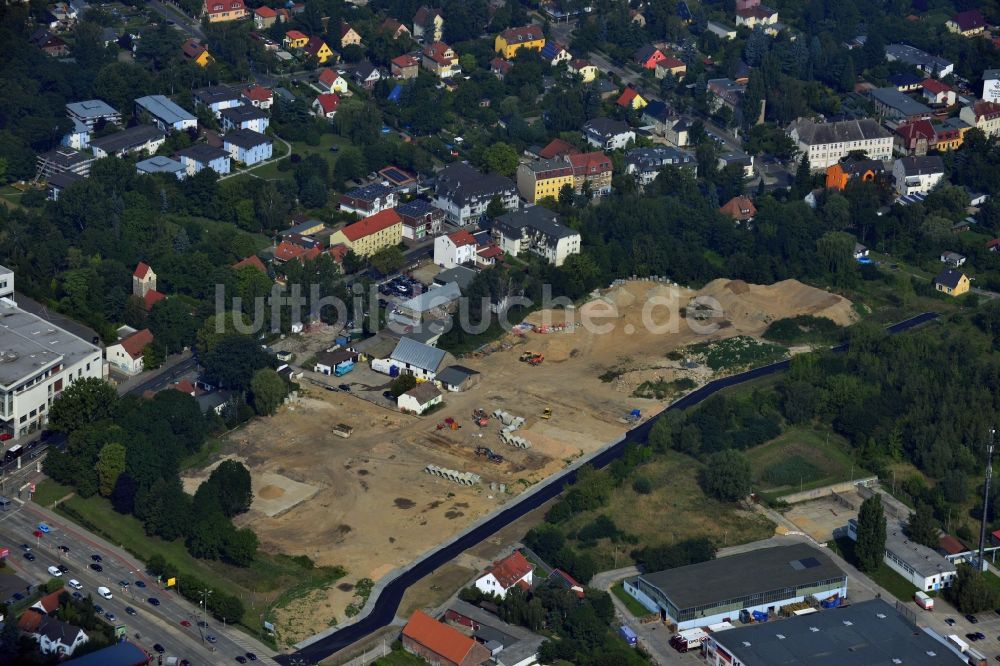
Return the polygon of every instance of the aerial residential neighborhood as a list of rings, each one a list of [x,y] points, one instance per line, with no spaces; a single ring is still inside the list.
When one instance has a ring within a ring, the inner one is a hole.
[[[347,664],[576,665],[975,664],[1000,661],[1000,492],[992,475],[1000,405],[1000,13],[994,3],[954,0],[787,2],[687,0],[281,0],[11,0],[0,13],[0,374],[0,664]]]

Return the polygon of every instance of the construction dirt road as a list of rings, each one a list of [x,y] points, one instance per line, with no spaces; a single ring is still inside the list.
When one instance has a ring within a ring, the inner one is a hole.
[[[492,353],[473,355],[458,362],[481,373],[481,382],[469,391],[445,394],[444,408],[426,417],[409,416],[345,392],[325,391],[305,380],[299,399],[272,417],[257,419],[231,435],[221,455],[243,459],[252,473],[257,500],[240,522],[254,528],[265,549],[310,556],[318,565],[342,565],[350,573],[328,589],[314,591],[273,613],[282,646],[346,620],[345,607],[358,601],[353,586],[362,578],[376,579],[405,564],[573,460],[621,436],[627,428],[622,416],[638,408],[645,418],[666,406],[664,402],[633,397],[635,385],[650,378],[690,377],[700,384],[714,376],[706,367],[669,360],[667,353],[699,342],[738,335],[758,336],[773,320],[803,313],[828,317],[843,325],[855,318],[850,301],[791,280],[766,287],[719,279],[696,291],[643,280],[615,287],[575,311],[578,318],[615,306],[616,314],[599,322],[614,325],[614,332],[600,334],[577,325],[563,326],[560,332],[508,334]],[[643,308],[653,296],[662,299],[652,313],[654,323],[663,324],[670,310],[684,308],[693,296],[709,296],[721,311],[717,329],[708,335],[696,333],[676,314],[674,331],[651,332],[643,324]],[[475,408],[503,410],[527,420],[517,433],[531,442],[530,449],[515,448],[501,443],[496,419],[480,429],[470,419]],[[427,464],[480,475],[480,484],[467,487],[426,473]],[[567,310],[534,312],[528,322],[558,328],[566,322]],[[505,458],[499,465],[476,454],[477,447],[488,447]],[[538,367],[517,360],[528,350],[546,357]],[[337,437],[332,428],[342,422],[354,428],[350,438]],[[462,428],[437,428],[446,417],[453,417]],[[540,418],[546,406],[553,411],[550,419]]]

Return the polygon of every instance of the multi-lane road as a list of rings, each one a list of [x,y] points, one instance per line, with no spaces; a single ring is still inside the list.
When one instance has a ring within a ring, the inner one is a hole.
[[[67,582],[73,578],[83,585],[82,594],[92,596],[96,604],[116,616],[113,625],[125,625],[128,638],[155,656],[154,645],[159,644],[165,649],[164,656],[175,656],[195,664],[236,663],[236,657],[252,652],[261,663],[273,664],[268,655],[273,653],[249,637],[222,625],[183,598],[174,590],[163,589],[154,577],[149,576],[138,561],[114,546],[37,506],[14,501],[10,511],[0,513],[0,543],[10,549],[9,563],[21,577],[33,583],[43,583],[51,578],[47,567],[65,565],[69,570],[61,577]],[[32,536],[41,521],[50,527],[50,533],[38,538]],[[113,596],[110,600],[100,597],[95,590],[102,586],[109,588]],[[30,547],[35,561],[26,560],[23,545]],[[150,604],[149,598],[158,599],[159,605]],[[126,611],[131,606],[135,614]]]

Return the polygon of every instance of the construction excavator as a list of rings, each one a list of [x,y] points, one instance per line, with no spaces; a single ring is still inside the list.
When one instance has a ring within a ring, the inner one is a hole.
[[[551,418],[552,416],[552,409],[547,407],[542,411],[541,418],[547,420]]]
[[[483,408],[478,408],[473,411],[473,420],[476,425],[480,427],[485,427],[488,425],[488,421],[489,417]]]

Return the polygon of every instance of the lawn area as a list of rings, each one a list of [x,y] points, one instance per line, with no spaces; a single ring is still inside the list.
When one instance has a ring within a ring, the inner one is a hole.
[[[846,439],[826,428],[815,428],[807,426],[794,426],[769,442],[746,451],[753,472],[755,484],[763,495],[772,498],[791,493],[815,488],[869,475],[867,471],[855,465],[849,453],[849,447]]]
[[[44,507],[48,508],[56,501],[61,499],[71,492],[73,492],[71,488],[66,487],[47,479],[36,485],[36,491],[32,498],[34,502]]]
[[[180,471],[184,471],[190,469],[207,467],[209,462],[220,450],[222,446],[222,442],[215,438],[209,438],[199,450],[190,454],[180,461]]]
[[[21,197],[23,196],[23,193],[8,185],[6,186],[0,187],[0,197],[6,205],[13,206],[19,206]]]
[[[760,515],[740,509],[737,505],[718,501],[705,495],[698,484],[697,477],[702,465],[698,461],[677,452],[666,452],[638,468],[634,475],[613,491],[608,504],[601,509],[577,513],[559,527],[564,534],[574,534],[600,514],[611,517],[618,529],[637,538],[637,544],[614,545],[607,539],[602,539],[588,552],[598,560],[598,570],[617,568],[633,563],[629,553],[646,545],[670,544],[688,538],[702,536],[710,538],[720,547],[753,541],[774,535],[774,525]],[[652,482],[653,491],[646,495],[635,493],[630,479],[642,475]]]
[[[387,656],[380,658],[374,662],[375,666],[426,666],[427,662],[422,659],[400,649],[391,651]]]
[[[329,585],[343,576],[343,571],[333,567],[316,568],[302,558],[293,558],[286,555],[258,552],[258,556],[249,568],[239,568],[219,562],[197,559],[188,554],[183,540],[167,541],[146,535],[142,523],[134,517],[116,513],[108,501],[97,496],[85,499],[75,496],[56,507],[59,513],[70,520],[120,546],[142,561],[147,563],[154,554],[159,554],[178,569],[178,586],[183,588],[186,579],[197,579],[209,586],[242,599],[246,609],[242,624],[255,633],[259,630],[261,612],[269,608],[282,605],[310,590]],[[45,496],[62,496],[69,492],[70,488],[47,481],[52,486],[44,489]]]
[[[636,618],[640,618],[649,615],[650,611],[624,590],[623,583],[620,581],[612,587],[612,592],[626,607],[631,614]]]
[[[892,570],[884,562],[880,562],[878,569],[867,574],[874,582],[885,589],[898,599],[904,602],[912,600],[917,588],[899,574]],[[842,537],[833,541],[828,542],[829,546],[852,564],[857,566],[857,561],[854,550],[855,542],[847,537]]]

